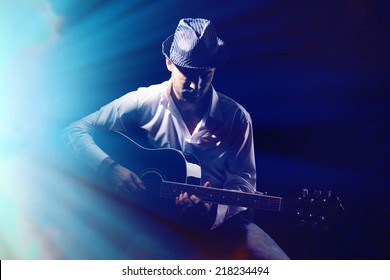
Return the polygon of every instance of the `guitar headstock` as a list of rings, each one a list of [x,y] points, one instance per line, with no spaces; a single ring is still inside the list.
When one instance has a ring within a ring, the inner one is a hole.
[[[301,226],[305,226],[316,227],[321,228],[325,230],[329,230],[336,221],[345,211],[345,209],[341,202],[340,198],[336,194],[335,196],[331,190],[324,192],[320,190],[315,190],[311,192],[307,189],[303,189],[301,195],[298,199],[298,207],[294,209],[296,218],[297,217]]]

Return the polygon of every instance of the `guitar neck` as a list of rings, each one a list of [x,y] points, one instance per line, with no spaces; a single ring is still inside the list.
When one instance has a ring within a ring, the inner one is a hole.
[[[282,204],[282,197],[264,195],[260,194],[255,194],[236,191],[213,188],[208,188],[201,186],[185,184],[173,182],[164,181],[161,183],[160,196],[162,197],[169,198],[173,198],[184,192],[195,195],[206,202],[228,205],[247,207],[276,212],[280,212]]]

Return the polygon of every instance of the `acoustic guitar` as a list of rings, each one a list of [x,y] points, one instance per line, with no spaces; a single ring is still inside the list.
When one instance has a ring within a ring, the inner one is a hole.
[[[195,195],[204,201],[215,204],[232,205],[276,212],[287,212],[303,220],[319,223],[326,223],[330,221],[326,214],[333,212],[334,207],[342,208],[339,198],[329,192],[324,195],[316,190],[313,197],[309,195],[308,190],[304,189],[301,196],[294,198],[287,198],[279,196],[275,196],[257,192],[249,193],[204,186],[200,185],[202,169],[196,157],[178,150],[169,148],[153,149],[145,148],[121,132],[111,131],[112,132],[97,133],[94,137],[95,143],[107,153],[116,162],[134,172],[141,178],[147,190],[140,195],[143,197],[148,198],[146,204],[153,205],[174,205],[173,199],[181,193],[186,192],[190,195]],[[142,200],[138,195],[135,200],[138,204]],[[169,215],[180,210],[172,208]],[[156,208],[158,213],[162,213],[165,209]]]

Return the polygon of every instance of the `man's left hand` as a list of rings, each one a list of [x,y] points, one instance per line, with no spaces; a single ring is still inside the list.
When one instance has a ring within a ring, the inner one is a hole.
[[[194,195],[189,196],[188,192],[183,192],[185,193],[181,193],[177,198],[176,196],[176,205],[180,207],[182,210],[186,211],[188,210],[195,211],[201,215],[205,215],[206,214],[211,210],[213,204],[202,201],[201,199]],[[206,182],[204,186],[205,187],[209,187],[211,183],[207,182]]]

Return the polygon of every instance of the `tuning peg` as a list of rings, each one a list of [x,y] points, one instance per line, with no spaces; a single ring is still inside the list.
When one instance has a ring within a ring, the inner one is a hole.
[[[309,193],[308,189],[302,189],[302,197],[307,197]]]
[[[333,191],[329,190],[328,191],[327,197],[330,198],[332,197],[332,192]]]

